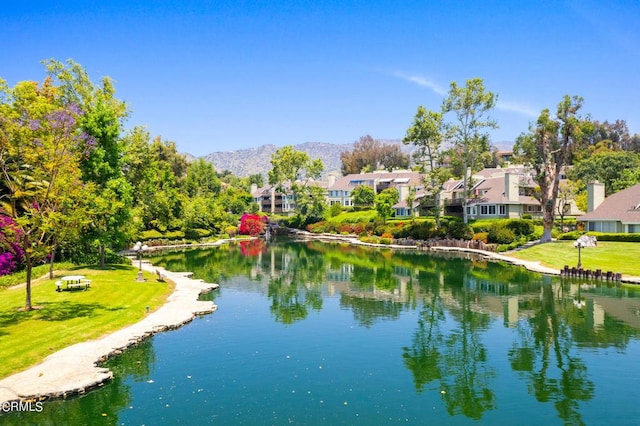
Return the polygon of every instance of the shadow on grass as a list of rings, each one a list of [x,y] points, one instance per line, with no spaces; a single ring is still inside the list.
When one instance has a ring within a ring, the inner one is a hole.
[[[59,302],[46,302],[40,304],[41,309],[26,311],[16,309],[8,312],[0,312],[0,328],[18,324],[29,319],[47,321],[63,321],[81,317],[87,317],[93,315],[98,310],[105,310],[104,305],[96,303],[89,304],[85,303],[77,303],[69,301],[63,301]]]
[[[106,264],[103,268],[99,265],[83,265],[74,267],[69,269],[70,271],[83,270],[94,270],[98,271],[113,270],[131,270],[133,265],[117,264]]]
[[[63,321],[80,317],[87,317],[93,315],[96,310],[104,309],[104,305],[96,303],[77,303],[69,301],[62,301],[60,302],[48,302],[42,303],[43,309],[38,311],[39,315],[35,316],[34,319],[49,321]]]

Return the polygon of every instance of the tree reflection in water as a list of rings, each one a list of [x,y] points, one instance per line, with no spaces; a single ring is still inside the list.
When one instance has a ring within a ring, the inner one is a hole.
[[[555,299],[551,282],[542,287],[542,294],[534,316],[527,320],[518,322],[518,329],[520,338],[509,352],[508,356],[513,370],[518,372],[527,381],[530,391],[539,402],[553,402],[560,418],[569,424],[585,424],[578,410],[580,401],[587,401],[593,398],[595,387],[593,382],[588,377],[586,365],[576,355],[572,349],[575,343],[569,323],[561,320],[561,316],[567,313],[566,308],[573,310],[574,306],[566,306]]]
[[[311,311],[322,311],[324,297],[339,294],[340,308],[348,308],[359,325],[371,328],[380,320],[399,320],[404,311],[418,311],[417,322],[410,344],[402,349],[403,363],[412,376],[417,394],[438,392],[449,415],[462,415],[475,420],[482,419],[488,411],[497,409],[496,372],[488,360],[489,347],[483,340],[493,318],[502,316],[504,326],[514,330],[515,342],[491,359],[508,358],[507,368],[516,372],[523,389],[538,403],[551,403],[562,420],[567,423],[583,424],[579,405],[594,398],[595,388],[578,346],[614,347],[623,350],[638,334],[638,328],[614,319],[610,314],[602,312],[603,321],[596,330],[593,321],[568,300],[571,283],[476,258],[461,259],[453,255],[437,255],[412,252],[395,252],[319,242],[278,242],[253,251],[254,256],[247,256],[236,246],[165,257],[160,260],[169,263],[172,270],[189,270],[207,281],[224,283],[227,277],[239,275],[249,277],[271,302],[271,315],[277,323],[289,324],[306,319]],[[507,305],[515,311],[507,312]],[[183,265],[177,266],[181,257]]]
[[[440,391],[447,410],[450,415],[462,414],[473,419],[480,419],[485,411],[495,409],[495,395],[491,388],[491,381],[496,375],[487,365],[487,351],[481,340],[481,332],[486,329],[490,317],[471,308],[471,295],[460,287],[456,288],[461,282],[455,275],[447,277],[442,271],[435,274],[423,275],[421,282],[421,290],[425,291],[417,327],[412,342],[412,346],[403,348],[404,365],[413,373],[416,390],[421,393],[427,385],[435,381],[432,390]],[[451,294],[457,303],[449,303],[447,315],[443,298],[440,292],[440,286],[433,283],[455,283]],[[455,320],[455,325],[447,323]]]

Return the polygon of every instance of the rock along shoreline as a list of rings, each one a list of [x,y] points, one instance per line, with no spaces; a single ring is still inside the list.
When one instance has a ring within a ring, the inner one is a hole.
[[[142,262],[142,269],[155,274],[157,270],[165,277],[175,283],[175,289],[162,307],[146,316],[143,320],[98,339],[73,345],[48,356],[42,363],[0,380],[0,406],[16,401],[42,401],[65,398],[80,394],[102,385],[113,378],[113,372],[99,365],[111,357],[120,354],[124,350],[160,332],[177,328],[193,320],[196,316],[214,312],[218,308],[212,301],[197,301],[199,295],[218,288],[218,284],[207,283],[198,279],[193,279],[183,273],[176,273],[154,266],[147,262]]]

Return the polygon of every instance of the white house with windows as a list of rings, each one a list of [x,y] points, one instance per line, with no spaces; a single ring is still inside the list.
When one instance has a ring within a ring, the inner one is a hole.
[[[420,173],[412,171],[394,171],[392,172],[382,171],[370,173],[351,174],[337,178],[333,181],[330,180],[327,192],[327,201],[329,205],[338,204],[344,207],[348,207],[353,206],[353,202],[352,191],[357,187],[363,185],[367,186],[373,189],[376,194],[388,188],[396,188],[399,193],[401,201],[405,200],[408,193],[408,188],[413,187],[419,190],[423,188],[422,176]]]
[[[605,198],[604,184],[597,182],[588,183],[587,189],[588,193],[588,212],[576,219],[585,223],[585,230],[590,231],[612,233],[640,233],[640,184],[638,184],[613,194]]]
[[[528,174],[510,170],[508,170],[501,175],[482,178],[472,187],[472,195],[467,201],[466,214],[469,219],[508,218],[520,218],[527,214],[536,217],[543,215],[539,201],[532,196],[533,190],[533,184]]]

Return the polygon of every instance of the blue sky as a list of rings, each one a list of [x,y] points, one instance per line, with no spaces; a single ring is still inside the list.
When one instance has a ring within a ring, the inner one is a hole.
[[[599,121],[625,119],[632,133],[640,133],[640,2],[635,0],[585,1],[455,1],[402,0],[390,1],[301,1],[139,1],[69,1],[1,0],[0,5],[0,76],[12,86],[20,80],[43,80],[45,72],[40,60],[51,58],[63,61],[70,58],[83,65],[96,83],[105,75],[116,80],[116,96],[128,103],[132,111],[126,126],[145,125],[152,135],[175,141],[179,150],[196,156],[270,144],[282,146],[313,141],[348,144],[367,134],[380,139],[403,138],[419,105],[438,110],[452,80],[461,85],[468,79],[480,76],[488,90],[498,94],[498,107],[491,115],[501,127],[490,132],[493,142],[513,141],[544,108],[554,109],[565,93],[584,97],[584,113]]]

